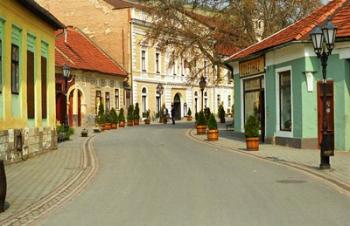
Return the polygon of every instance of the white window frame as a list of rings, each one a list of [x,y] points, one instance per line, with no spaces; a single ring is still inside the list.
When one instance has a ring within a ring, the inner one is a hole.
[[[142,87],[141,90],[141,99],[142,107],[141,105],[142,109],[142,114],[144,111],[145,110],[147,111],[149,109],[148,104],[148,91],[147,87]],[[146,109],[144,109],[143,98],[144,97],[145,97],[146,107],[145,107]],[[143,89],[147,90],[146,91],[146,93],[143,93]]]
[[[140,64],[141,73],[147,73],[148,69],[148,60],[147,53],[147,49],[146,47],[142,47],[141,49],[141,53],[140,58],[141,66]],[[145,52],[145,59],[144,64],[145,68],[143,68],[143,58],[142,53]]]
[[[161,74],[161,52],[157,50],[155,54],[155,73],[157,74]],[[158,65],[159,70],[157,72],[157,54],[159,54]]]
[[[276,101],[276,136],[283,137],[293,137],[294,126],[293,107],[294,107],[293,100],[293,79],[292,66],[284,66],[286,67],[281,67],[276,69],[275,71],[275,75],[276,81],[275,81]],[[280,128],[280,86],[279,88],[280,80],[280,73],[283,72],[287,72],[285,71],[290,71],[291,89],[291,116],[292,122],[291,131],[281,131]]]

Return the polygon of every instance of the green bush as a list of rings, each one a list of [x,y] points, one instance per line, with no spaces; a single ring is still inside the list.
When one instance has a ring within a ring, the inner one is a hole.
[[[104,111],[104,107],[103,103],[100,103],[98,110],[98,113],[96,118],[96,122],[97,124],[101,124],[105,123],[105,119],[104,115],[105,117]]]
[[[125,119],[124,110],[125,109],[121,108],[119,114],[119,122],[125,122]]]
[[[192,114],[192,112],[190,108],[189,107],[187,114],[189,116],[193,115]]]
[[[105,123],[112,123],[112,118],[109,112],[106,111],[104,118],[105,116]]]
[[[133,120],[134,118],[134,106],[132,105],[131,104],[128,108],[127,120]]]
[[[140,113],[139,104],[137,103],[135,104],[134,115],[134,119],[139,120],[140,118]]]
[[[69,127],[65,128],[65,126],[63,125],[59,125],[61,126],[57,126],[56,131],[57,129],[57,134],[58,142],[60,142],[65,141],[70,139],[70,136],[74,134],[74,129]]]
[[[118,116],[114,108],[112,108],[110,112],[111,122],[112,123],[117,124],[118,122]]]
[[[211,114],[208,122],[208,128],[209,130],[213,130],[217,129],[217,122],[215,118],[214,114]]]
[[[207,121],[203,112],[204,111],[200,111],[198,115],[197,124],[198,125],[207,125]]]
[[[259,137],[259,122],[257,118],[253,115],[252,115],[250,116],[249,116],[247,121],[245,125],[245,135],[247,138],[258,137]]]
[[[223,105],[221,105],[223,104],[219,105],[218,114],[218,115],[220,119],[220,123],[225,123],[225,111]]]
[[[204,114],[206,121],[208,121],[211,114],[210,108],[208,107],[204,109]]]

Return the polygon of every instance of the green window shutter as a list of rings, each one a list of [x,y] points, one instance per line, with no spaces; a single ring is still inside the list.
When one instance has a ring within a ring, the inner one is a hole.
[[[27,38],[27,49],[32,52],[34,53],[35,51],[35,47],[36,37],[32,34],[28,33]]]

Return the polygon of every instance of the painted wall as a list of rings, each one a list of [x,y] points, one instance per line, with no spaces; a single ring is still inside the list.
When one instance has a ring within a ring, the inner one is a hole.
[[[54,61],[55,63],[54,48],[55,42],[54,29],[23,7],[14,1],[8,0],[2,0],[0,3],[0,15],[2,26],[0,26],[2,38],[2,47],[3,51],[2,68],[3,75],[2,82],[2,93],[0,97],[1,112],[0,117],[0,130],[12,128],[37,127],[48,126],[55,127],[55,109],[48,106],[55,106],[55,92]],[[34,46],[35,70],[35,119],[33,123],[29,122],[27,118],[27,98],[26,94],[27,90],[26,83],[27,59],[28,39],[29,34],[35,38]],[[20,57],[19,66],[20,70],[19,75],[20,79],[19,90],[19,94],[15,95],[11,93],[11,44],[15,44],[19,45]],[[46,54],[48,66],[47,71],[47,119],[43,120],[41,114],[41,56]],[[47,49],[43,53],[43,45],[47,45]]]

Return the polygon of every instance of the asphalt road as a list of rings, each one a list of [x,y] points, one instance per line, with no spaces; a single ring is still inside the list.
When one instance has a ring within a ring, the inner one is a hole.
[[[232,226],[236,225],[247,226],[278,226],[289,225],[293,226],[332,225],[350,225],[350,198],[333,189],[324,182],[289,168],[277,165],[238,154],[217,150],[211,146],[197,143],[186,137],[186,129],[193,125],[183,124],[179,125],[142,126],[135,128],[127,128],[101,134],[96,139],[95,145],[100,167],[94,182],[81,194],[65,206],[53,212],[39,223],[40,225],[91,226],[101,225],[134,226]]]

